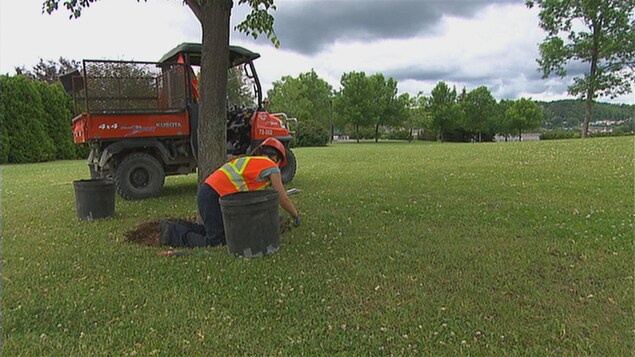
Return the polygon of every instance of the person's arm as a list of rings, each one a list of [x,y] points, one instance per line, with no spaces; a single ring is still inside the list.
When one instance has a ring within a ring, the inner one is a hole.
[[[269,175],[270,181],[272,186],[279,194],[280,205],[293,217],[293,219],[297,221],[299,214],[291,200],[289,198],[283,185],[280,172],[276,172],[278,173],[273,173]]]

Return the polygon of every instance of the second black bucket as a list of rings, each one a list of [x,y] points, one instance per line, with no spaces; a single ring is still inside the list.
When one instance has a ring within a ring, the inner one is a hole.
[[[222,197],[220,201],[228,252],[235,255],[252,258],[275,253],[279,248],[280,243],[279,228],[279,195],[277,191],[269,190],[241,192]]]
[[[73,182],[75,191],[77,213],[77,217],[81,220],[91,220],[114,217],[115,207],[115,185],[112,180],[104,179],[92,179],[90,180],[78,180]]]

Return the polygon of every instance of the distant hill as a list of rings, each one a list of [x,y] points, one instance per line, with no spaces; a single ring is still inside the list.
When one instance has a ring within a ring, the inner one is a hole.
[[[545,102],[538,101],[536,102],[544,107],[544,114],[543,129],[550,130],[562,129],[569,130],[574,130],[580,128],[584,119],[585,111],[585,103],[580,100],[557,100],[559,101]],[[635,105],[600,103],[595,103],[593,107],[592,122],[598,121],[611,120],[616,121],[623,120],[632,123],[635,116]]]

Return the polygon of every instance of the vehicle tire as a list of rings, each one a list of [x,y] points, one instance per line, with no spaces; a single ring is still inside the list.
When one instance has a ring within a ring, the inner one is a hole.
[[[295,156],[293,152],[288,147],[284,147],[286,148],[286,154],[287,164],[281,168],[281,172],[282,180],[284,184],[288,183],[292,181],[296,173],[297,165]]]
[[[117,190],[123,198],[131,200],[138,200],[156,196],[160,194],[164,184],[165,174],[163,167],[157,159],[150,155],[145,153],[134,153],[125,157],[117,167],[114,176]]]

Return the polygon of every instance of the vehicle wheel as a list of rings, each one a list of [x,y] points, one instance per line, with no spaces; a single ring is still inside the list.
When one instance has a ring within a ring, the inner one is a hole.
[[[286,154],[287,164],[281,168],[281,174],[283,183],[288,183],[292,181],[295,175],[297,166],[296,159],[294,154],[288,147],[284,147],[286,148]]]
[[[164,185],[165,173],[163,168],[159,161],[149,154],[141,153],[134,153],[125,157],[118,166],[114,176],[117,190],[122,197],[126,199],[135,200],[143,199],[159,195]]]

